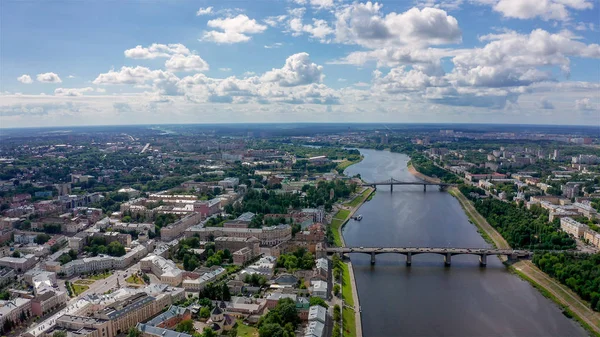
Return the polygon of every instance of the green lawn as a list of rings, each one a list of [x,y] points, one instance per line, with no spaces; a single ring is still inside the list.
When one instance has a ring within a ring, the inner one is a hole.
[[[132,275],[127,278],[126,277],[126,282],[130,283],[143,285],[144,283],[144,281],[136,274],[132,274]]]
[[[240,337],[258,337],[258,331],[256,328],[243,324],[242,321],[238,320],[237,323],[237,336]]]
[[[343,263],[342,264],[342,271],[343,269],[342,276],[342,297],[346,304],[352,306],[354,306],[354,301],[352,293],[352,285],[350,279],[349,269],[347,264]]]
[[[350,211],[348,210],[339,210],[334,216],[331,223],[331,227],[334,237],[334,245],[338,247],[342,247],[342,242],[340,236],[339,229],[344,222],[350,213]]]
[[[342,311],[343,321],[343,332],[344,330],[343,336],[346,337],[355,337],[356,335],[356,328],[355,313],[352,309],[344,307]]]
[[[75,284],[71,284],[74,296],[77,296],[85,291],[89,289],[89,287],[85,285]]]
[[[359,205],[369,192],[369,189],[365,189],[361,194],[356,197],[351,201],[345,204],[347,206],[352,207],[356,207]]]
[[[106,272],[108,273],[104,273],[92,275],[87,277],[87,279],[95,280],[99,280],[104,279],[111,275],[113,273],[109,272]]]

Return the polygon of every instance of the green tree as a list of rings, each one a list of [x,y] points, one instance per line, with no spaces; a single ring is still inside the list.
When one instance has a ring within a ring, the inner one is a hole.
[[[309,302],[311,306],[319,305],[325,308],[328,308],[328,304],[322,298],[313,296],[312,298],[311,296]]]
[[[19,251],[15,251],[12,253],[12,257],[16,258],[20,258],[21,256],[20,252]]]
[[[126,251],[124,247],[121,243],[117,241],[113,241],[107,246],[106,250],[108,254],[109,255],[113,256],[118,257],[122,256],[126,254]]]
[[[143,334],[135,327],[131,327],[128,331],[127,337],[139,337]],[[57,336],[52,336],[55,337]]]
[[[223,283],[222,286],[222,300],[225,301],[229,301],[231,300],[231,296],[230,291],[226,283]]]
[[[217,333],[213,330],[210,328],[206,327],[203,329],[202,336],[203,337],[217,337]]]
[[[47,242],[51,239],[50,235],[44,233],[40,233],[42,234],[38,234],[34,239],[34,242],[37,244],[42,245]]]
[[[208,307],[204,306],[200,309],[199,316],[202,318],[209,318],[211,313],[210,309]]]
[[[190,334],[194,332],[195,331],[193,323],[193,320],[189,319],[185,319],[187,320],[183,320],[177,324],[175,330],[178,332],[182,332]]]

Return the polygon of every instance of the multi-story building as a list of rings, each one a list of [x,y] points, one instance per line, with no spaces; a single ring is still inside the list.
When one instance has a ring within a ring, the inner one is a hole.
[[[170,241],[179,236],[183,234],[185,230],[199,223],[203,216],[199,213],[194,212],[184,217],[176,222],[160,229],[160,234],[162,241]]]
[[[56,325],[61,328],[65,329],[68,331],[84,331],[84,337],[114,337],[115,333],[113,332],[110,320],[92,317],[71,315],[61,315],[56,321]]]
[[[227,249],[231,252],[235,252],[243,248],[249,248],[254,256],[259,255],[260,251],[260,240],[255,237],[249,237],[245,238],[241,237],[218,237],[214,239],[215,245],[216,250],[223,250]]]
[[[97,232],[92,235],[92,237],[103,237],[106,241],[107,246],[109,243],[116,241],[118,242],[125,247],[129,247],[131,244],[132,238],[130,234],[126,234],[118,232],[108,232],[100,233],[102,232]]]
[[[599,248],[600,248],[600,233],[591,230],[591,229],[586,231],[585,230],[583,237],[589,244],[593,245]]]
[[[242,214],[237,218],[235,219],[230,221],[226,221],[223,225],[223,227],[228,228],[248,228],[248,227],[252,221],[253,217],[254,219],[255,214],[250,212],[247,212]]]
[[[211,216],[217,213],[221,210],[221,198],[215,198],[205,201],[198,201],[193,204],[194,212],[200,213],[203,219]]]
[[[199,291],[203,289],[208,283],[212,282],[222,275],[226,273],[225,268],[217,267],[195,279],[185,279],[182,284],[182,285],[186,291]]]
[[[33,254],[29,254],[18,258],[14,257],[8,257],[10,256],[0,258],[0,266],[8,267],[14,269],[19,273],[24,272],[30,269],[34,266],[36,262],[36,258]]]
[[[68,299],[67,294],[63,291],[47,291],[36,296],[31,302],[31,310],[33,314],[41,317],[57,309],[67,303]]]
[[[121,301],[116,302],[106,307],[101,311],[96,313],[95,317],[110,321],[112,327],[112,331],[115,336],[127,332],[130,328],[135,326],[139,322],[147,320],[162,310],[162,308],[155,305],[155,298],[144,293],[138,293],[127,298]]]
[[[140,267],[142,271],[151,272],[159,278],[160,278],[161,282],[174,286],[178,286],[182,282],[183,276],[183,271],[178,268],[174,262],[163,257],[152,254],[144,258],[140,262]]]
[[[226,178],[218,182],[218,184],[224,188],[234,188],[239,185],[239,178],[229,177]]]
[[[64,265],[60,266],[60,276],[68,278],[72,276],[99,271],[115,269],[125,269],[146,255],[147,255],[148,251],[154,249],[154,241],[148,243],[145,245],[138,245],[132,248],[124,255],[120,257],[116,257],[103,255],[71,261]]]
[[[570,234],[577,238],[582,237],[585,231],[589,229],[587,225],[580,223],[569,217],[563,217],[565,218],[561,218],[560,223],[561,229],[565,232]]]
[[[235,251],[232,255],[233,257],[233,261],[235,265],[243,265],[251,260],[255,256],[253,252],[250,248],[246,247],[243,247],[242,249]]]
[[[589,219],[593,219],[593,218],[597,217],[598,213],[591,205],[578,202],[572,204],[572,206],[576,208],[578,212]]]
[[[31,316],[31,300],[29,299],[19,297],[11,300],[0,300],[0,326],[5,326],[5,321],[9,320],[13,322],[19,322],[22,313],[25,313],[26,316]]]
[[[200,240],[207,241],[211,238],[222,237],[232,237],[245,238],[254,237],[258,238],[263,246],[272,246],[291,240],[291,226],[287,225],[258,228],[234,228],[212,227],[203,228],[193,227],[186,231],[186,236],[191,237],[197,235],[199,236]]]

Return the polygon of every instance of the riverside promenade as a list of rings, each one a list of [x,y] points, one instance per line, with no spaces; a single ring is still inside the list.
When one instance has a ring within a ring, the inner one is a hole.
[[[353,270],[351,261],[348,261],[347,263],[351,286],[354,305],[353,309],[355,318],[355,337],[362,337],[362,326],[360,310],[360,304]],[[356,198],[362,197],[362,199],[356,206],[352,207],[348,207],[349,212],[345,219],[342,220],[342,224],[338,228],[338,235],[340,239],[341,243],[341,247],[346,247],[345,241],[342,234],[342,229],[350,218],[352,218],[356,212],[369,197],[374,191],[374,188],[368,187],[361,191]],[[363,192],[368,191],[368,194]]]

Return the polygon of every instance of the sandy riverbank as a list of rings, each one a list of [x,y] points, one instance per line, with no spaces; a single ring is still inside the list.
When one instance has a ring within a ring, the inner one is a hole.
[[[430,177],[421,173],[416,170],[410,161],[407,167],[409,172],[416,177],[427,182],[432,183],[439,183],[442,181],[438,178],[436,178]]]

